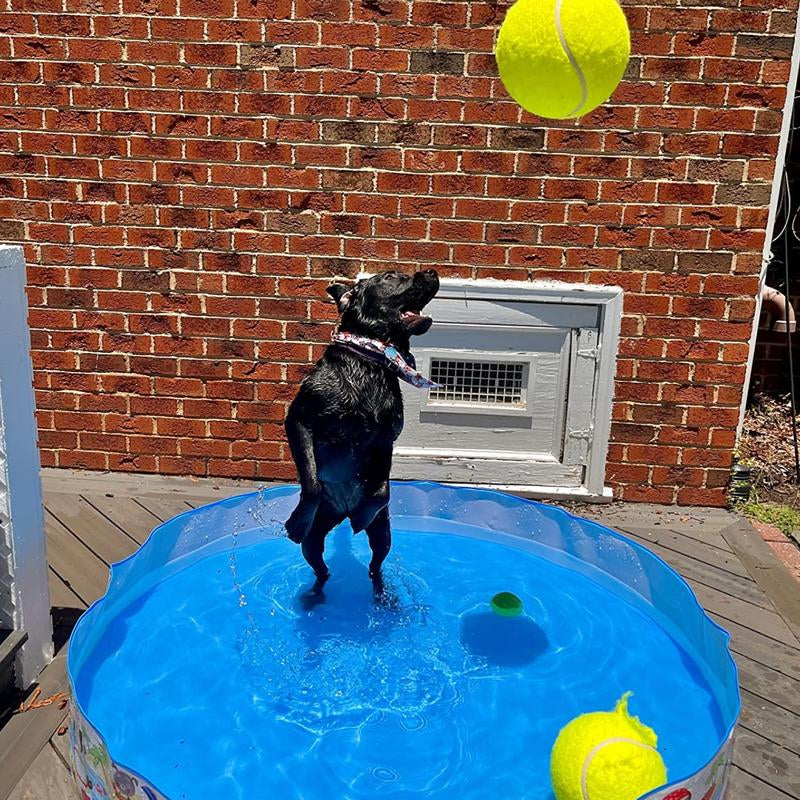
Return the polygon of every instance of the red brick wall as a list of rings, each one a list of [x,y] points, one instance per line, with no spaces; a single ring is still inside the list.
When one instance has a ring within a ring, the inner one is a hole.
[[[329,333],[333,308],[322,300],[328,278],[398,262],[409,269],[432,264],[448,275],[559,279],[619,284],[627,289],[608,476],[622,498],[719,504],[733,446],[795,22],[795,0],[720,0],[715,6],[625,3],[634,38],[629,74],[610,104],[577,123],[550,123],[522,114],[496,79],[491,44],[505,8],[488,0],[9,0],[0,16],[0,237],[26,243],[43,462],[51,466],[290,479],[294,477],[281,429],[285,404]]]

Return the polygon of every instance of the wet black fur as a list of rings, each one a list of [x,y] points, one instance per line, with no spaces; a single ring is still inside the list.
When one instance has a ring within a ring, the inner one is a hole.
[[[326,534],[348,517],[355,532],[366,530],[372,552],[369,571],[378,592],[381,588],[381,566],[392,545],[388,512],[390,471],[393,445],[403,428],[403,408],[398,376],[390,367],[369,360],[333,344],[303,382],[287,413],[286,430],[301,485],[300,501],[285,525],[291,540],[302,544],[303,555],[315,573],[318,591],[329,575],[323,556]],[[336,283],[327,288],[341,312],[340,330],[392,343],[413,364],[410,348],[410,336],[427,332],[432,320],[422,316],[410,322],[401,317],[402,311],[420,311],[437,293],[440,282],[434,269],[409,275],[392,271],[373,276],[350,287]]]

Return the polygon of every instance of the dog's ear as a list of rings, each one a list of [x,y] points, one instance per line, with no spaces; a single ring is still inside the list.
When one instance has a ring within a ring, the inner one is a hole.
[[[334,299],[340,314],[345,311],[349,304],[351,296],[351,288],[341,283],[333,283],[327,287],[326,291]]]

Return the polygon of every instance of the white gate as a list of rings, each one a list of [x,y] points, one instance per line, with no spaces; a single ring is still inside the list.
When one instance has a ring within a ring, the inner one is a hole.
[[[30,686],[53,655],[52,633],[45,550],[39,459],[27,310],[24,255],[21,247],[0,245],[0,630],[4,630],[6,641],[18,642],[27,637],[24,644],[15,652],[16,682],[22,688]]]

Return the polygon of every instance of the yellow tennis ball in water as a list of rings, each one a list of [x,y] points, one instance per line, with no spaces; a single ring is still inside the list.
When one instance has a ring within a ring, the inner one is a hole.
[[[628,712],[627,704],[630,692],[620,699],[614,711],[588,713],[576,718],[561,730],[551,753],[551,781],[557,800],[635,800],[666,783],[668,775],[663,760],[657,750],[657,737],[654,731]]]
[[[562,119],[582,116],[606,101],[622,79],[630,56],[630,35],[625,15],[616,0],[518,0],[509,10],[499,32],[495,53],[501,79],[510,95],[526,110],[541,117]]]

